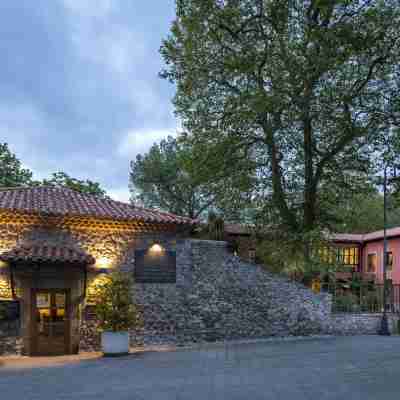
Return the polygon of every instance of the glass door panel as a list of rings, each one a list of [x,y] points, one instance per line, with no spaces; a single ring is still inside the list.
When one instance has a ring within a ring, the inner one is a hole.
[[[65,354],[67,351],[68,317],[67,308],[67,292],[60,290],[48,290],[44,291],[36,291],[36,301],[35,305],[36,309],[36,353],[40,355],[52,355]]]

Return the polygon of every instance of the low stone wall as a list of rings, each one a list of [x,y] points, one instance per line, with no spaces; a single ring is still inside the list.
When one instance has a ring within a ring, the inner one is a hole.
[[[20,355],[22,351],[22,339],[20,336],[20,320],[16,321],[4,321],[0,322],[0,355],[16,355],[14,354]]]
[[[327,332],[334,335],[375,335],[379,332],[382,316],[382,314],[363,314],[339,313],[337,314],[332,314],[330,320],[328,327]],[[398,327],[399,315],[393,314],[388,314],[389,329],[392,334],[398,333]]]

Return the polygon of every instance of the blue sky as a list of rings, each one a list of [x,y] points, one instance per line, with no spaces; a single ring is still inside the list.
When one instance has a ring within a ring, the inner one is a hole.
[[[99,181],[115,199],[128,200],[128,184],[129,162],[139,153],[145,152],[153,142],[176,132],[177,123],[171,102],[175,87],[157,76],[164,63],[158,51],[162,40],[168,33],[175,11],[174,0],[0,0],[0,142],[8,142],[10,147],[38,179],[48,177],[50,173],[62,170],[75,177]]]

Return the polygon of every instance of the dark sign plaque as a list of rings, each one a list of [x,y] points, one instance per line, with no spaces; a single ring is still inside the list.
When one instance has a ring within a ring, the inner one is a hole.
[[[176,283],[176,253],[171,251],[164,251],[160,253],[153,253],[147,250],[137,250],[135,253],[135,281],[138,283]]]

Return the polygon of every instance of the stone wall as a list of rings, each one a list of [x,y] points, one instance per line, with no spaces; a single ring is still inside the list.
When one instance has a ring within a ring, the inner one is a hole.
[[[319,334],[325,331],[330,312],[330,297],[324,294],[316,295],[303,286],[269,273],[258,266],[244,262],[228,252],[226,243],[196,240],[185,240],[177,242],[177,285],[166,285],[136,284],[136,300],[143,312],[143,325],[140,336],[132,335],[134,343],[160,343],[171,342],[181,344],[196,342],[260,337]]]
[[[337,335],[357,335],[361,334],[368,335],[375,335],[379,332],[382,316],[382,314],[361,314],[342,313],[338,314],[332,314],[326,333]],[[400,333],[398,330],[399,315],[393,314],[388,314],[389,329],[392,334]]]
[[[0,355],[10,355],[21,354],[22,350],[22,339],[20,333],[20,321],[0,321]]]

